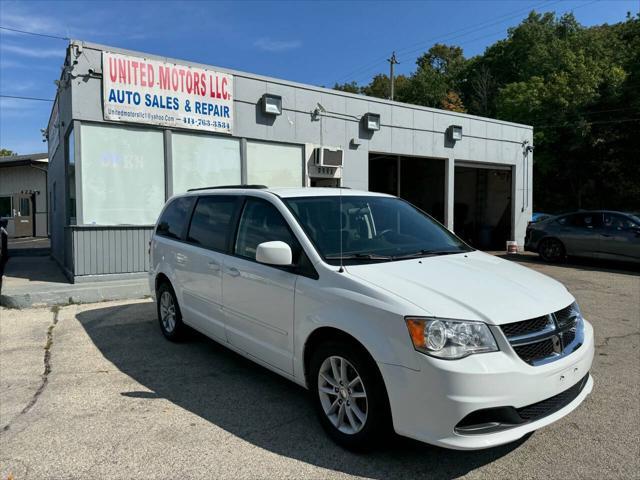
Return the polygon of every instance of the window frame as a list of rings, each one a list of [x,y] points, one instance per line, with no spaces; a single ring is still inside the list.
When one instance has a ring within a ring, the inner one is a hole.
[[[303,244],[295,233],[286,217],[277,207],[275,203],[261,197],[249,195],[244,195],[239,197],[242,199],[236,212],[234,231],[229,246],[229,250],[227,254],[233,257],[268,267],[317,280],[319,279],[319,275],[316,269],[313,265],[308,254],[305,249]],[[293,239],[297,242],[300,249],[300,255],[297,262],[291,265],[285,266],[271,265],[259,262],[255,259],[234,253],[241,220],[247,204],[251,200],[262,202],[272,206],[281,216],[287,228]],[[285,207],[289,212],[287,205],[283,203]]]
[[[242,211],[243,207],[240,202],[241,196],[229,195],[204,194],[202,195],[194,195],[196,201],[194,202],[188,215],[188,220],[186,223],[186,228],[184,229],[181,241],[194,247],[213,252],[231,255],[233,251],[233,244],[232,239],[235,238],[239,222],[239,211]],[[221,250],[207,247],[189,240],[189,233],[193,220],[194,215],[198,204],[202,198],[231,198],[234,204],[230,222],[230,230],[226,235],[224,250]]]

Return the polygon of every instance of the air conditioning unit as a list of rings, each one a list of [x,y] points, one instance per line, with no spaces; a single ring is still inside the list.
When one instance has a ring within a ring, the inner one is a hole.
[[[332,167],[334,168],[343,166],[343,151],[341,148],[321,147],[317,147],[314,151],[314,162],[316,166],[321,167]]]

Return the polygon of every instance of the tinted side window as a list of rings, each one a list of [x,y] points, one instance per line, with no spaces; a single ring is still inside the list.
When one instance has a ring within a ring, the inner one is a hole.
[[[191,242],[201,247],[214,250],[225,251],[227,246],[227,239],[233,226],[231,225],[237,198],[228,196],[220,196],[218,197],[200,197],[195,207],[189,230],[187,237],[187,241]]]
[[[167,237],[176,239],[180,239],[182,234],[195,197],[180,197],[171,201],[171,202],[165,209],[158,223],[156,234]]]
[[[267,202],[253,199],[248,199],[241,217],[234,251],[237,255],[255,260],[257,247],[261,243],[271,241],[282,241],[288,244],[291,248],[293,252],[293,261],[296,262],[300,251],[299,244],[289,229],[287,222],[273,205]]]
[[[631,218],[618,214],[604,213],[604,225],[606,228],[620,230],[633,228],[638,226],[633,222]]]
[[[581,228],[587,228],[600,227],[602,224],[602,213],[581,213],[579,214],[575,214],[569,215],[558,220],[558,222],[564,225]]]

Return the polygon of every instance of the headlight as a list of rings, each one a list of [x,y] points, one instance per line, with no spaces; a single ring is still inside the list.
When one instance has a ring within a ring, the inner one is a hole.
[[[481,322],[463,321],[443,319],[407,317],[406,321],[410,336],[416,350],[438,358],[449,359],[459,359],[475,353],[498,351],[494,337],[486,324]]]

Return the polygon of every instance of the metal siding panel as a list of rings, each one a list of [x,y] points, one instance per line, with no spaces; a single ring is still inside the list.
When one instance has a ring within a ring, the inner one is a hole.
[[[117,273],[117,262],[116,249],[117,251],[116,242],[116,236],[114,230],[109,230],[108,235],[108,244],[109,242],[108,249],[108,265],[109,273]]]
[[[136,272],[140,270],[139,262],[140,258],[139,253],[139,229],[135,229],[132,233],[133,233],[132,238],[133,236],[133,249],[134,267],[132,271]]]
[[[96,240],[97,266],[96,271],[99,275],[105,273],[104,264],[104,249],[103,251],[104,243],[103,238],[104,234],[104,230],[96,230]]]

